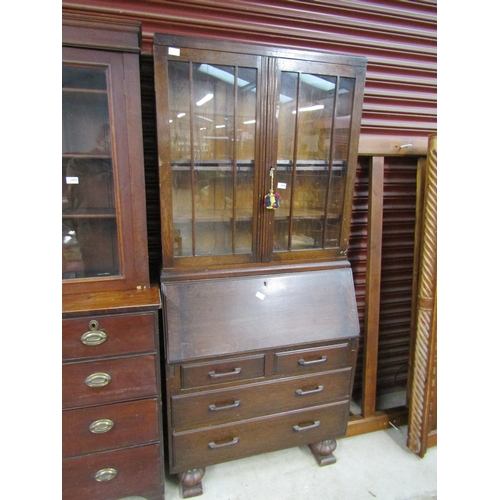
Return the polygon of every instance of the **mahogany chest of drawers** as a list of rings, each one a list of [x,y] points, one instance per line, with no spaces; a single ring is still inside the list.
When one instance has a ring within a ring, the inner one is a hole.
[[[349,268],[335,270],[183,281],[162,283],[167,359],[166,375],[167,399],[167,424],[170,472],[179,475],[183,497],[200,495],[205,466],[289,447],[309,445],[320,465],[336,462],[332,452],[336,446],[335,439],[346,432],[357,351],[359,330],[352,279]],[[310,289],[317,289],[317,294],[307,294]]]
[[[63,464],[62,468],[63,500],[115,500],[134,495],[142,496],[148,500],[164,499],[164,470],[158,332],[159,291],[157,287],[146,290],[75,295],[63,297],[62,350],[63,358],[62,375],[63,381],[62,396]]]

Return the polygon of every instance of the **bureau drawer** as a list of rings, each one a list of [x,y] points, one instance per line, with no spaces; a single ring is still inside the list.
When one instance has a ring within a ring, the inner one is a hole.
[[[348,367],[335,371],[285,379],[214,390],[205,391],[201,393],[172,396],[171,401],[171,424],[174,431],[184,430],[225,423],[278,413],[284,411],[320,405],[349,397],[352,373],[352,369]]]
[[[345,434],[349,409],[349,401],[344,401],[305,410],[299,410],[263,418],[258,418],[237,423],[207,428],[195,431],[173,432],[173,465],[170,473],[176,473],[190,469],[241,458],[261,453],[318,442]]]
[[[159,439],[158,420],[158,402],[156,398],[145,400],[105,405],[79,409],[62,411],[62,444],[63,458],[67,458],[129,446],[152,443]]]
[[[218,362],[196,363],[185,365],[181,365],[181,382],[183,388],[189,388],[207,386],[211,385],[245,380],[264,376],[264,355],[260,355],[229,359]]]
[[[143,496],[157,494],[159,489],[163,487],[161,471],[162,463],[159,445],[148,445],[129,449],[97,454],[90,456],[63,460],[62,469],[62,499],[67,500],[115,500],[126,496],[139,495]]]
[[[113,355],[129,354],[150,351],[155,351],[155,313],[142,313],[130,315],[89,316],[84,318],[62,320],[62,350],[63,360]]]
[[[155,355],[144,355],[125,358],[111,359],[99,361],[71,363],[62,366],[62,397],[63,407],[78,406],[103,403],[156,395],[157,391],[155,360]]]
[[[324,371],[351,365],[355,361],[356,345],[351,342],[347,342],[321,347],[281,352],[275,354],[275,374],[298,374],[319,371]]]

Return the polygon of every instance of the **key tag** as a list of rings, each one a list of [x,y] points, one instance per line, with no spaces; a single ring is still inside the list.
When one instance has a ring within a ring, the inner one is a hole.
[[[264,207],[271,210],[279,208],[279,203],[280,195],[274,192],[273,188],[274,182],[274,167],[271,167],[269,175],[270,175],[270,188],[269,192],[266,196],[264,202]]]

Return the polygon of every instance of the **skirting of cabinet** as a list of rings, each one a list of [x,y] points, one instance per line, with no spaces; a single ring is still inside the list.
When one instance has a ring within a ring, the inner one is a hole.
[[[172,441],[174,462],[172,468],[173,472],[179,472],[275,450],[314,443],[344,434],[349,408],[349,401],[342,401],[336,403],[259,418],[244,421],[236,423],[182,432],[174,432]]]
[[[62,472],[63,500],[114,500],[126,496],[139,495],[151,500],[159,500],[164,498],[164,492],[162,476],[162,465],[160,446],[157,444],[91,455],[82,457],[63,460]]]

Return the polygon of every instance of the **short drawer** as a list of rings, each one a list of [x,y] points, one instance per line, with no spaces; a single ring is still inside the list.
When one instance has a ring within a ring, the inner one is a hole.
[[[196,431],[189,431],[173,433],[173,465],[170,472],[177,473],[185,470],[214,464],[271,451],[314,443],[339,436],[345,434],[349,409],[349,401],[344,401],[305,410],[298,410],[265,418],[258,418],[228,425],[217,426]]]
[[[155,355],[143,355],[124,358],[110,359],[99,361],[72,363],[65,364],[62,368],[62,396],[63,408],[68,407],[104,403],[156,395],[157,387],[155,359]]]
[[[62,321],[62,350],[63,360],[67,360],[103,356],[128,354],[151,351],[155,351],[156,313],[129,314],[128,315],[91,316],[75,319],[66,319]]]
[[[356,346],[352,341],[343,343],[315,348],[297,350],[281,352],[275,354],[275,374],[297,374],[330,370],[344,366],[348,366],[355,362]]]
[[[187,388],[200,387],[223,383],[240,381],[264,376],[264,355],[259,355],[225,360],[218,362],[197,363],[181,365],[181,382],[183,388]]]
[[[79,409],[62,411],[62,444],[63,458],[67,458],[124,447],[151,443],[159,440],[158,417],[158,400],[154,398],[145,400],[111,404]]]
[[[140,447],[63,460],[62,469],[62,499],[67,500],[112,500],[129,496],[138,495],[151,498],[154,494],[159,499],[159,492],[164,488],[161,471],[162,464],[160,445],[149,445]]]
[[[171,396],[171,426],[174,431],[193,429],[199,427],[221,424],[303,408],[329,403],[349,397],[352,374],[352,369],[348,367],[335,371],[285,379],[201,392],[200,393]]]

